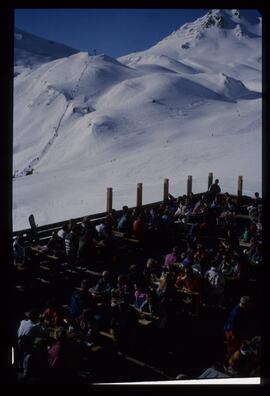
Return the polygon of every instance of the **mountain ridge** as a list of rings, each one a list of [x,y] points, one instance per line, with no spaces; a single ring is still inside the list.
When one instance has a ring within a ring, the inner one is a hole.
[[[54,41],[42,38],[35,35],[27,32],[15,26],[14,33],[14,72],[15,76],[19,74],[24,71],[29,71],[35,68],[44,63],[60,58],[72,55],[80,51],[66,45],[58,43]]]

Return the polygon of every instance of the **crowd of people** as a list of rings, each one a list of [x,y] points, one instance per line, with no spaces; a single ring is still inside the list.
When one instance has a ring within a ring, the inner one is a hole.
[[[251,376],[259,370],[261,343],[258,316],[260,297],[258,290],[262,272],[262,217],[260,196],[256,193],[252,204],[240,207],[228,193],[222,194],[217,179],[207,192],[198,196],[191,194],[176,198],[169,194],[168,201],[158,206],[130,209],[125,205],[119,217],[113,210],[96,227],[87,216],[80,225],[71,220],[63,225],[61,229],[53,232],[52,237],[44,248],[44,252],[59,258],[60,262],[67,262],[70,268],[98,269],[102,274],[94,286],[90,287],[89,281],[83,272],[80,287],[73,291],[64,308],[54,296],[42,308],[31,310],[27,317],[21,321],[17,332],[19,381],[28,383],[76,381],[81,356],[100,342],[100,332],[110,329],[115,347],[122,352],[132,354],[141,344],[138,315],[147,314],[156,319],[154,325],[160,334],[170,335],[170,331],[175,325],[175,318],[185,314],[194,319],[199,318],[208,307],[226,312],[227,320],[223,323],[225,348],[222,362],[226,373],[231,376]],[[14,241],[14,266],[28,266],[31,261],[31,253],[20,234]],[[141,260],[132,259],[123,266],[118,259],[125,249],[129,240],[133,241],[136,250],[142,252]],[[245,211],[250,216],[245,224],[240,224],[236,214]],[[50,333],[51,327],[56,329],[53,342]]]

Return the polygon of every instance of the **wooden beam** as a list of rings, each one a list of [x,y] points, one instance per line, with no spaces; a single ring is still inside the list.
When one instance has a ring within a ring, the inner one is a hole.
[[[165,178],[164,180],[163,193],[163,199],[165,203],[168,199],[169,189],[169,179]]]
[[[210,187],[213,183],[213,174],[211,171],[208,175],[208,189],[207,189],[208,191]]]
[[[138,183],[137,186],[137,198],[136,205],[137,207],[141,207],[142,205],[142,183]]]
[[[107,206],[106,211],[109,212],[112,210],[113,195],[113,191],[112,188],[107,188]]]
[[[243,176],[238,176],[238,180],[237,195],[237,201],[239,205],[240,203],[243,191]]]
[[[192,177],[193,176],[189,175],[187,181],[187,195],[189,195],[192,191]]]

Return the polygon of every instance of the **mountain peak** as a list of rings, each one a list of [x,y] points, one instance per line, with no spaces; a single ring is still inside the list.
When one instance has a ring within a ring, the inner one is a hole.
[[[197,24],[199,28],[204,30],[210,28],[215,27],[223,29],[231,29],[235,28],[236,24],[240,23],[240,18],[242,18],[238,9],[212,9],[207,12],[207,14],[200,18],[196,20],[193,24]]]
[[[243,16],[238,9],[211,9],[203,16],[192,22],[186,23],[177,30],[173,32],[170,36],[166,37],[163,41],[167,40],[173,37],[181,38],[184,40],[186,39],[188,43],[182,43],[184,49],[190,47],[190,40],[196,39],[200,39],[213,29],[216,29],[221,32],[225,33],[229,31],[233,33],[238,39],[245,37],[256,37],[261,36],[260,18],[253,16]]]

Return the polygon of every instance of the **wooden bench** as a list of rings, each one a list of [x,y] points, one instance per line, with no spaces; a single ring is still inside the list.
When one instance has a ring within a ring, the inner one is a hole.
[[[51,284],[51,282],[42,278],[39,278],[38,276],[37,280],[43,283],[47,284]]]
[[[44,270],[46,271],[50,271],[52,270],[48,267],[43,265],[40,265],[39,268]]]
[[[110,331],[111,331],[111,328],[109,332],[107,331],[100,331],[100,332],[99,334],[103,336],[112,340],[114,340],[114,336],[113,335]]]
[[[239,240],[239,243],[240,247],[250,248],[251,247],[251,243],[250,242],[246,242],[242,240]]]
[[[126,241],[138,244],[139,243],[141,242],[139,240],[132,237],[131,238],[129,237],[125,237],[125,234],[122,232],[116,231],[118,230],[113,230],[113,234],[117,237],[124,239]]]

